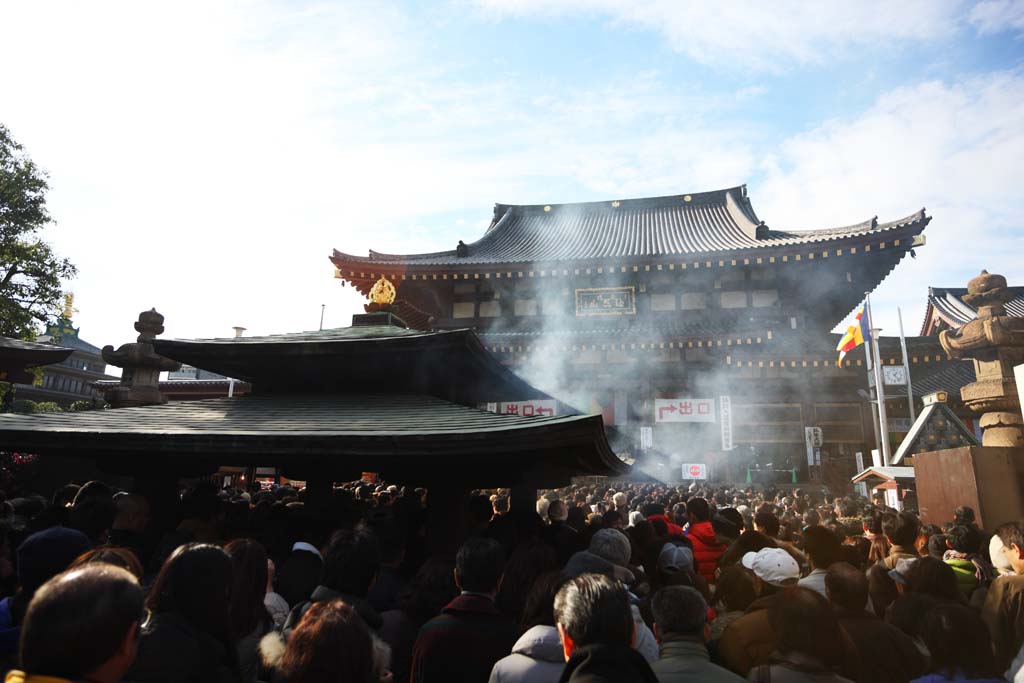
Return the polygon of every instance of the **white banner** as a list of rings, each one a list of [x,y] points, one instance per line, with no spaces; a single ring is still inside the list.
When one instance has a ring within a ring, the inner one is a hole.
[[[649,426],[640,426],[640,448],[645,451],[653,448],[653,427]]]
[[[715,399],[698,399],[681,397],[668,399],[660,398],[654,400],[655,423],[678,422],[715,422]]]
[[[865,470],[864,463],[863,453],[859,451],[855,453],[856,469],[857,473],[860,474]],[[868,498],[869,494],[866,482],[860,482],[855,486],[862,497]]]
[[[695,463],[693,464],[682,464],[681,471],[681,475],[682,479],[691,480],[707,480],[707,465],[702,463]]]
[[[720,420],[722,448],[723,451],[730,451],[734,449],[733,436],[733,429],[731,409],[731,397],[722,395],[720,398]]]
[[[500,414],[511,414],[525,417],[542,416],[554,417],[557,412],[557,400],[538,400],[528,401],[506,402],[499,403],[497,412]]]

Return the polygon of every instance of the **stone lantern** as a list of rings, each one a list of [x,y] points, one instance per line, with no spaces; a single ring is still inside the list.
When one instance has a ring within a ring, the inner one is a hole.
[[[156,354],[152,343],[156,336],[164,332],[163,322],[164,318],[155,309],[141,313],[134,327],[140,333],[136,343],[122,345],[115,351],[112,345],[105,346],[102,350],[102,357],[109,364],[122,368],[122,376],[118,385],[106,391],[105,398],[114,408],[141,406],[167,403],[167,399],[158,389],[159,376],[162,371],[172,371],[180,368],[180,363]]]

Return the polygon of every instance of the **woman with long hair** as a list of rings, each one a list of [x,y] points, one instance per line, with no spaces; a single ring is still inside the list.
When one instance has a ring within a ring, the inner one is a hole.
[[[140,683],[242,683],[229,614],[232,585],[232,565],[230,556],[220,547],[207,544],[187,544],[176,549],[165,562],[149,592],[146,603],[150,615],[144,625],[136,660],[126,679]]]
[[[99,546],[80,555],[69,565],[68,569],[74,569],[87,564],[96,563],[110,564],[126,570],[141,582],[143,578],[143,566],[133,551],[126,548],[113,546]]]
[[[266,608],[264,601],[268,579],[268,564],[266,551],[260,543],[246,539],[239,539],[229,543],[224,549],[231,558],[233,582],[229,611],[230,623],[237,640],[236,647],[243,683],[257,683],[259,671],[259,642],[273,627],[273,621]]]
[[[374,683],[391,678],[386,668],[388,650],[376,644],[368,628],[354,608],[341,600],[314,603],[304,615],[289,637],[280,660],[275,666],[278,676],[274,680],[283,683]]]
[[[964,683],[996,683],[1006,680],[996,669],[989,631],[985,623],[976,611],[964,605],[948,602],[936,606],[925,614],[921,628],[923,641],[931,654],[930,673],[921,678],[915,679],[915,683],[939,683],[953,681]]]

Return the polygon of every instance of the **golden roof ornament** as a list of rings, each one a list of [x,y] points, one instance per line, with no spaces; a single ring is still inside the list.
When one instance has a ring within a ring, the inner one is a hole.
[[[369,293],[369,299],[373,304],[384,305],[390,305],[394,303],[396,296],[396,290],[394,285],[383,276],[373,285]]]
[[[64,297],[64,305],[62,313],[63,319],[70,321],[72,318],[74,312],[78,310],[73,308],[75,298],[73,293],[69,292]]]

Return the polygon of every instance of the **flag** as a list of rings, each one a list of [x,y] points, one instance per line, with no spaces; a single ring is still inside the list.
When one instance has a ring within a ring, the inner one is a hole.
[[[870,340],[870,333],[864,306],[857,311],[855,324],[850,326],[841,339],[836,349],[839,353],[837,365],[841,367],[843,359],[848,352]]]

